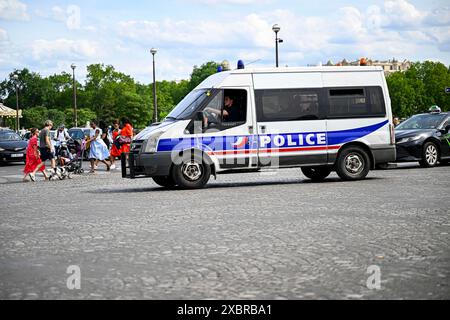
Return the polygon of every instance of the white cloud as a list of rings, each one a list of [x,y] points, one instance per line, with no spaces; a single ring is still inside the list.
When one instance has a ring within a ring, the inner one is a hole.
[[[367,20],[370,25],[375,28],[389,28],[406,29],[417,28],[421,24],[427,13],[419,10],[412,4],[405,0],[395,0],[391,1],[385,1],[383,6],[381,8],[377,6],[370,6],[367,11]]]
[[[37,40],[33,42],[32,47],[32,54],[33,58],[37,60],[48,59],[68,59],[81,60],[89,58],[93,58],[97,55],[99,50],[99,46],[95,43],[91,41],[85,40],[70,40],[62,38],[55,40],[51,41],[47,40]]]
[[[44,13],[40,11],[40,16],[65,23],[70,30],[79,28],[86,40],[70,40],[68,35],[56,40],[42,39],[16,49],[20,56],[16,61],[31,65],[44,73],[49,70],[57,71],[60,66],[66,68],[74,60],[78,65],[102,62],[114,65],[117,69],[130,74],[137,79],[147,83],[151,81],[151,56],[148,49],[154,46],[159,49],[157,57],[157,75],[159,79],[179,79],[188,77],[193,66],[212,60],[219,61],[226,59],[234,66],[238,59],[242,59],[247,63],[259,60],[251,66],[272,66],[274,62],[274,34],[271,26],[277,22],[281,27],[280,37],[285,41],[280,46],[280,65],[296,66],[316,63],[320,61],[347,59],[356,59],[364,56],[376,59],[392,58],[422,60],[428,57],[440,57],[444,63],[450,63],[450,9],[443,7],[435,9],[420,10],[409,0],[396,0],[380,1],[366,8],[347,5],[330,13],[318,12],[314,15],[307,15],[296,7],[270,11],[257,0],[177,0],[181,2],[206,4],[202,10],[214,12],[201,18],[186,13],[181,19],[165,16],[151,20],[127,20],[109,23],[118,17],[111,16],[109,21],[87,17],[88,25],[81,25],[79,19],[71,19],[75,24],[67,25],[69,17],[81,17],[79,8],[70,12],[66,6],[55,6]],[[3,52],[4,65],[11,66],[12,54]],[[219,10],[214,9],[213,5],[221,5]],[[233,5],[242,5],[235,11]],[[5,36],[0,29],[0,39]]]
[[[8,35],[7,31],[1,28],[0,29],[0,43],[4,42],[8,40]]]
[[[241,5],[260,4],[265,4],[273,1],[269,0],[196,0],[196,2],[208,5]]]
[[[29,16],[27,12],[27,5],[18,0],[0,0],[0,19],[11,20],[20,20],[24,21],[29,20]]]
[[[53,6],[51,10],[52,14],[52,18],[57,21],[64,22],[66,22],[67,18],[67,15],[66,10],[59,6]]]
[[[450,26],[450,10],[449,6],[444,8],[440,8],[433,11],[429,14],[427,16],[425,19],[426,24],[436,26]]]

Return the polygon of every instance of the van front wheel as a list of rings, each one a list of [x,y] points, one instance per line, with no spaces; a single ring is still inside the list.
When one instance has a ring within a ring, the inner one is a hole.
[[[196,155],[190,155],[182,158],[181,163],[173,166],[172,175],[173,179],[178,186],[184,189],[197,189],[202,188],[206,185],[210,178],[211,174],[211,168],[200,156]]]
[[[300,169],[302,170],[302,171],[305,176],[313,181],[317,182],[322,181],[327,178],[330,174],[332,170],[330,167],[305,167]]]
[[[339,176],[342,180],[348,181],[355,180],[361,180],[365,178],[368,174],[370,169],[370,159],[366,151],[359,147],[355,146],[351,146],[346,148],[341,152],[336,164],[336,171]]]

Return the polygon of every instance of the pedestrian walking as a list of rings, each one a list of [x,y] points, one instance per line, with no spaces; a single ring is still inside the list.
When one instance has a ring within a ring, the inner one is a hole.
[[[119,142],[121,142],[121,153],[129,153],[130,151],[131,142],[134,134],[133,131],[134,130],[131,123],[129,119],[125,117],[124,116],[121,120],[121,122],[123,127],[120,134]]]
[[[104,121],[100,121],[99,123],[99,127],[101,130],[102,131],[101,138],[104,142],[107,147],[108,150],[110,150],[110,142],[108,136],[108,127],[107,127],[105,122]]]
[[[50,179],[56,175],[59,177],[59,173],[57,171],[56,167],[55,154],[55,150],[53,145],[51,141],[50,131],[53,127],[53,123],[51,120],[47,120],[44,124],[44,128],[40,131],[39,136],[39,148],[41,161],[44,163],[47,161],[51,162],[52,173]]]
[[[23,179],[24,182],[28,182],[27,177],[30,177],[30,180],[34,182],[36,181],[36,173],[39,171],[43,173],[45,180],[49,180],[49,178],[45,171],[45,164],[41,161],[38,145],[38,138],[39,130],[36,128],[31,128],[31,137],[28,143],[26,154],[26,164],[24,170],[25,175]]]
[[[99,162],[101,162],[105,164],[107,168],[107,171],[110,171],[110,164],[106,160],[109,156],[109,152],[107,147],[102,138],[102,130],[98,127],[96,121],[91,121],[91,131],[89,140],[90,144],[90,148],[89,155],[91,165],[91,169],[90,173],[95,173],[96,168]]]
[[[116,169],[115,161],[116,159],[117,158],[121,156],[121,145],[118,140],[121,131],[120,129],[120,125],[118,120],[114,120],[113,122],[112,139],[113,141],[110,154],[111,168],[112,170]]]

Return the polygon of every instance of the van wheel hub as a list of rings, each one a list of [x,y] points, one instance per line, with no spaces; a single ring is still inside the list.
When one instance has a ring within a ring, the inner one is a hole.
[[[351,153],[346,157],[345,162],[345,167],[348,172],[352,174],[359,174],[364,168],[364,161],[360,155],[359,154]]]
[[[183,164],[182,168],[182,172],[185,178],[190,181],[195,181],[199,179],[202,175],[202,170],[201,165],[193,161],[186,163]]]

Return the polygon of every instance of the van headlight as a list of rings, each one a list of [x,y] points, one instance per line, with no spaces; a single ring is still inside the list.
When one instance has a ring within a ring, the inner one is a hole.
[[[157,151],[157,146],[160,138],[163,133],[164,132],[159,132],[149,136],[149,137],[147,140],[144,151],[146,153],[156,153]]]
[[[0,152],[4,151],[6,150],[0,147]]]

